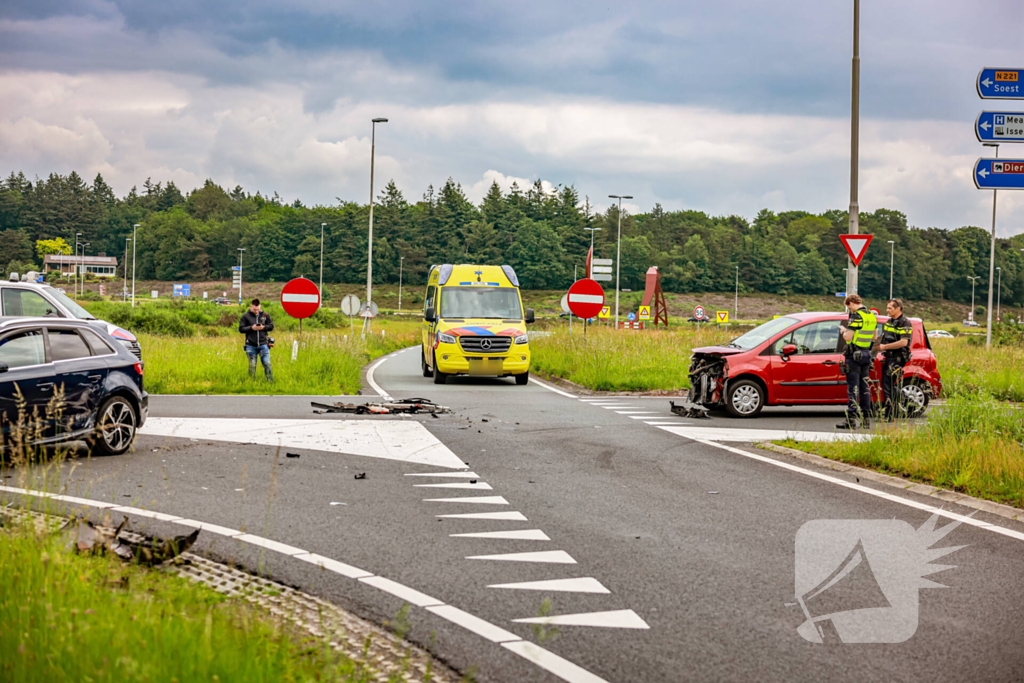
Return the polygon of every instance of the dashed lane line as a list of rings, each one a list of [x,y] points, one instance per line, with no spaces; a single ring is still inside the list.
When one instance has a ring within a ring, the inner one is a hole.
[[[275,552],[322,567],[326,571],[357,580],[427,610],[452,623],[501,646],[569,683],[607,683],[606,681],[576,664],[544,648],[522,640],[517,636],[487,621],[405,585],[305,550],[237,530],[162,513],[120,506],[106,502],[34,490],[0,486],[0,491],[13,494],[46,499],[77,505],[161,520],[201,529]]]

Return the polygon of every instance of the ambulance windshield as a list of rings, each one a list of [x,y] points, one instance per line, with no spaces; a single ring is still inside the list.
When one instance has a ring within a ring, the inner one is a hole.
[[[474,286],[442,287],[440,318],[476,318],[523,319],[518,293],[515,288],[493,288]]]

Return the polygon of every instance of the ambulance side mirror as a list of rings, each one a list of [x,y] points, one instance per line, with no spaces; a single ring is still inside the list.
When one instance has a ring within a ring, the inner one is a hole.
[[[530,324],[535,322],[535,314],[533,309],[527,307],[525,314],[525,320],[524,318],[526,324]]]
[[[436,315],[434,307],[428,307],[425,311],[424,318],[426,322],[436,322]]]

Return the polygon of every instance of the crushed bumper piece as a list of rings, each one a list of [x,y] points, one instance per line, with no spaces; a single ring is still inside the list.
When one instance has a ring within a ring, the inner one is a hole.
[[[338,402],[330,405],[315,402],[311,402],[311,406],[316,410],[312,411],[317,414],[331,413],[370,414],[405,414],[428,413],[434,414],[451,412],[450,408],[439,405],[427,399],[419,398],[411,398],[385,402],[359,404]]]
[[[695,404],[686,405],[686,402],[676,405],[674,401],[670,401],[670,409],[673,414],[689,418],[706,419],[710,419],[707,410]]]

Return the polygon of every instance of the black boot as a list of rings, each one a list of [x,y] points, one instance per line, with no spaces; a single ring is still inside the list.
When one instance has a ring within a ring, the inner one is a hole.
[[[836,429],[845,430],[856,430],[858,427],[858,421],[855,419],[848,419],[836,424]]]

